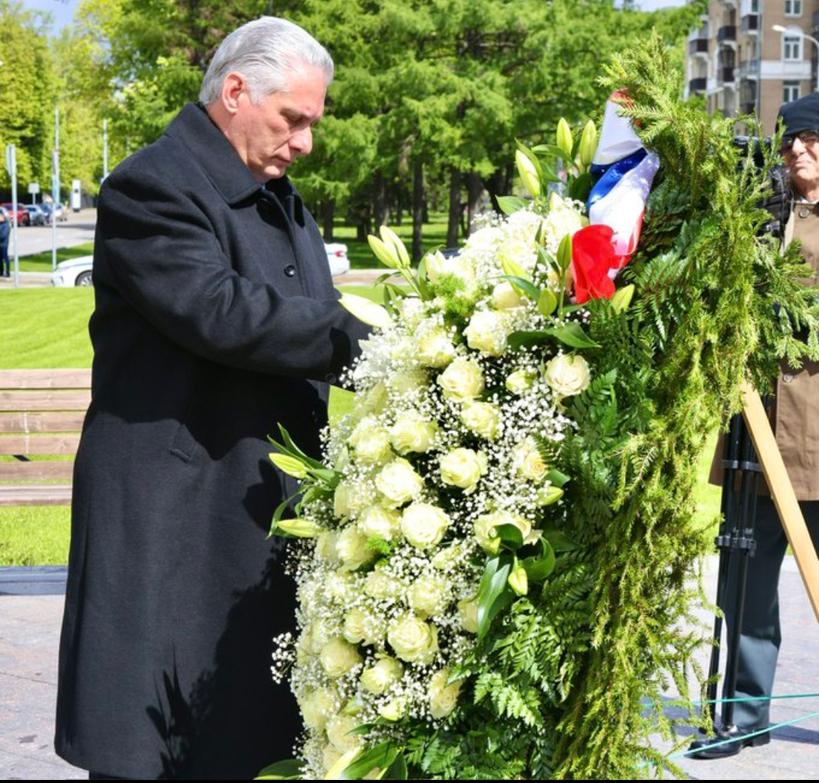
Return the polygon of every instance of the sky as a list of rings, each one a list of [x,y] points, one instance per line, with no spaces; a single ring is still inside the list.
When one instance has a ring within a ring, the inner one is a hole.
[[[38,10],[50,12],[54,20],[55,31],[70,23],[74,11],[79,4],[80,0],[23,0],[23,6],[32,10]],[[660,8],[683,5],[686,0],[638,0],[638,4],[643,10],[650,11]]]

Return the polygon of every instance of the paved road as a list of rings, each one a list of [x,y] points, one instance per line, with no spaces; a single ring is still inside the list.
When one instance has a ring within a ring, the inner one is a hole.
[[[62,762],[52,751],[53,719],[56,688],[56,658],[63,599],[61,595],[9,595],[0,572],[0,779],[81,779],[85,773]],[[819,716],[808,721],[775,731],[771,743],[764,747],[744,749],[737,757],[715,761],[682,760],[678,762],[691,779],[756,780],[815,780],[819,775]],[[780,590],[783,619],[783,644],[778,667],[776,685],[776,694],[819,693],[819,670],[816,659],[819,648],[819,628],[807,599],[793,559],[789,557],[784,564]],[[819,697],[808,700],[774,701],[771,718],[778,723],[819,711]],[[708,562],[706,581],[708,595],[714,595],[716,558]],[[702,649],[701,664],[707,668],[708,649]],[[665,747],[658,739],[656,747]]]
[[[96,209],[85,209],[75,213],[69,211],[66,222],[57,224],[56,234],[57,248],[69,247],[93,241],[96,222]],[[18,227],[18,252],[20,257],[31,255],[52,250],[52,230],[50,226]],[[13,242],[10,240],[9,249],[10,258],[13,252]]]

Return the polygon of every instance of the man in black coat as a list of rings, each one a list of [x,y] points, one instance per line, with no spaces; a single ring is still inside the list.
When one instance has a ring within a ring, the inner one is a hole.
[[[119,165],[101,190],[93,272],[96,304],[89,328],[94,348],[92,396],[76,461],[68,583],[60,653],[56,748],[61,757],[100,776],[136,778],[248,778],[272,760],[291,757],[300,720],[287,685],[275,686],[270,675],[272,637],[294,627],[294,584],[283,572],[284,545],[266,538],[275,506],[295,489],[270,463],[268,437],[280,422],[304,450],[319,454],[319,430],[326,424],[327,387],[352,360],[367,329],[337,304],[321,236],[284,172],[296,157],[310,153],[312,125],[320,118],[333,64],[325,50],[299,27],[266,16],[227,36],[206,73],[198,105],[186,105],[159,140]]]

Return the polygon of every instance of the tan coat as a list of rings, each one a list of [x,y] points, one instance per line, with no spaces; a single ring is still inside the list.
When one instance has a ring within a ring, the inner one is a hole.
[[[819,363],[806,362],[800,371],[785,367],[777,382],[773,426],[777,443],[798,499],[802,501],[819,500]],[[785,230],[784,247],[796,238],[801,242],[804,257],[815,271],[813,279],[805,282],[815,283],[819,277],[819,205],[807,213],[807,207],[796,203]],[[723,456],[724,439],[720,437],[711,470],[710,482],[721,486],[723,473],[720,463]],[[803,217],[797,214],[801,209]]]

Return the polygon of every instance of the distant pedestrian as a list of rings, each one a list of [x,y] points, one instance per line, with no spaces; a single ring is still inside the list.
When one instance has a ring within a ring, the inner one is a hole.
[[[8,253],[8,245],[11,228],[6,212],[0,208],[0,276],[6,277],[10,277],[10,263]]]

